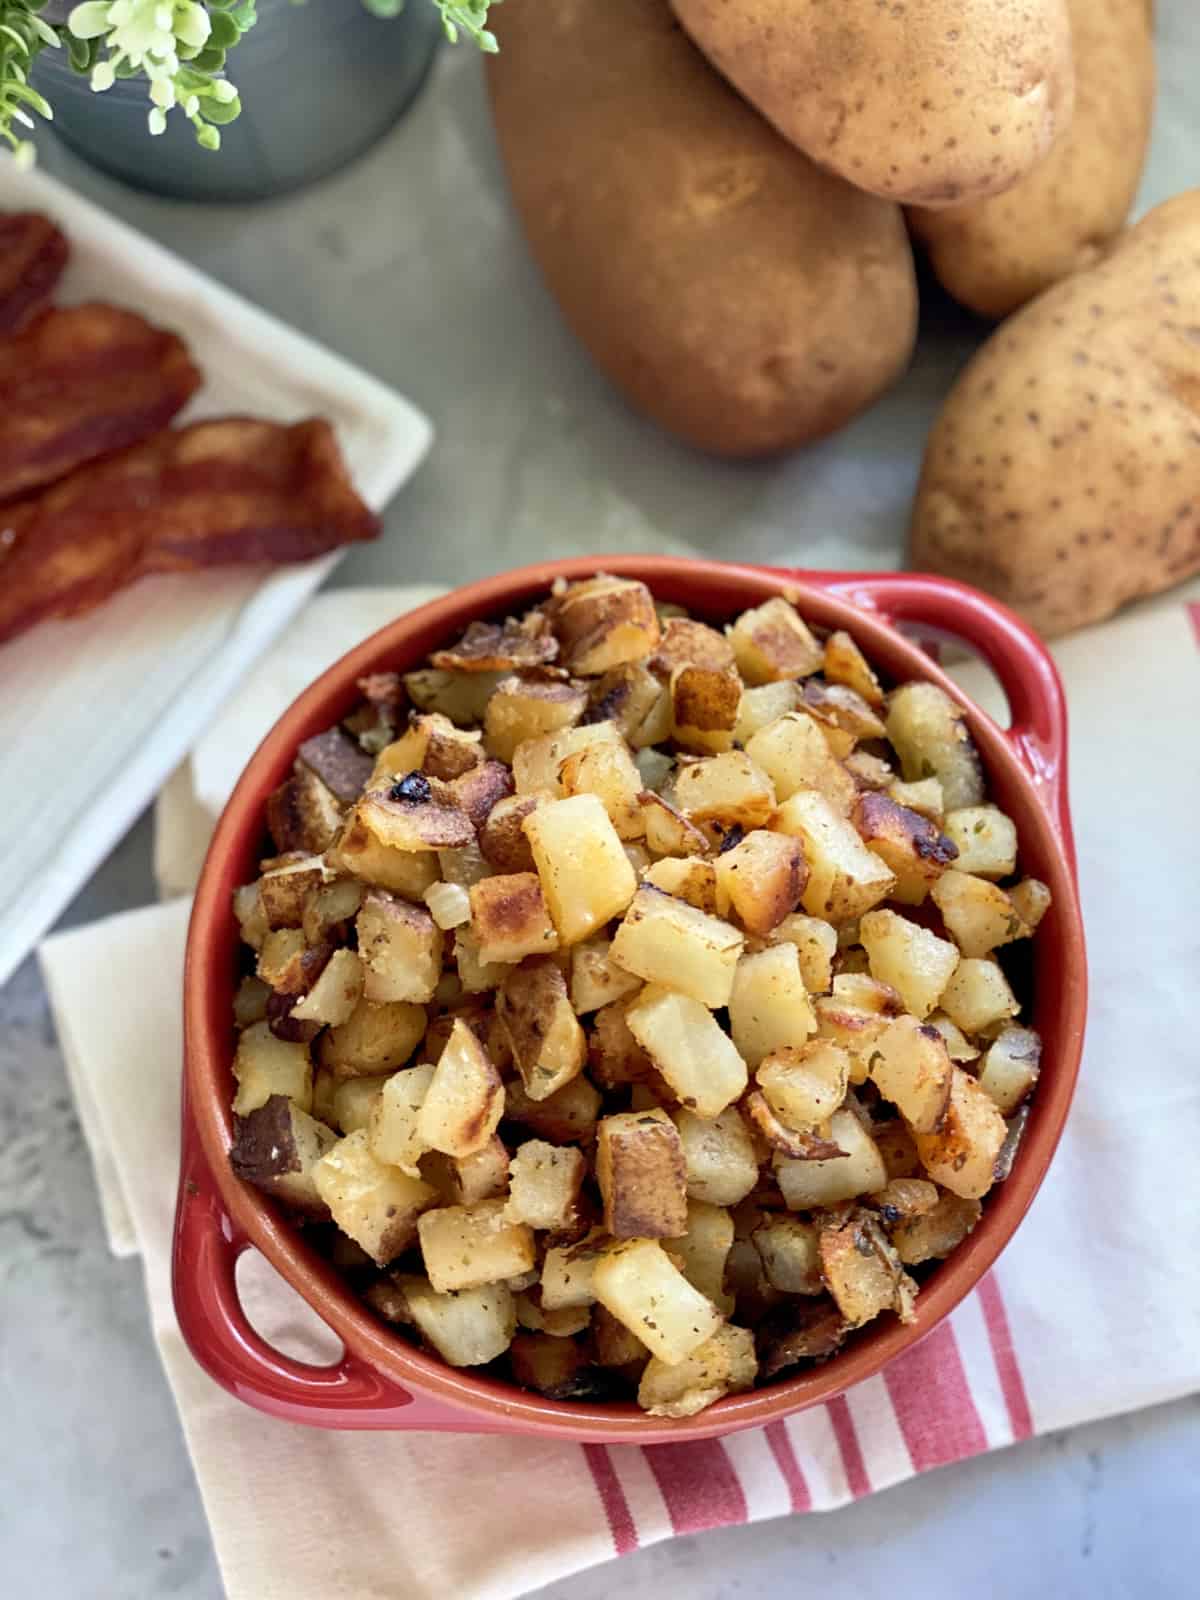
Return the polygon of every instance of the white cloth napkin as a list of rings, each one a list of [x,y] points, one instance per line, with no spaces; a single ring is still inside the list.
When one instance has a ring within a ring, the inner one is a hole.
[[[1072,706],[1072,791],[1092,973],[1092,1013],[1079,1092],[1059,1155],[1028,1219],[995,1271],[942,1328],[882,1374],[824,1408],[723,1441],[650,1447],[585,1447],[506,1437],[325,1432],[271,1421],[225,1394],[190,1359],[171,1312],[168,1254],[178,1153],[179,988],[188,906],[183,898],[51,938],[40,952],[115,1251],[142,1253],[153,1326],[187,1435],[230,1600],[498,1600],[671,1534],[840,1504],[922,1471],[1026,1436],[1180,1396],[1200,1388],[1200,1282],[1181,1228],[1200,1214],[1200,1088],[1191,1008],[1200,955],[1194,817],[1200,793],[1200,607],[1175,597],[1154,611],[1071,638],[1055,647]],[[206,830],[252,746],[298,689],[352,641],[427,596],[404,591],[320,595],[294,624],[165,791],[159,805],[158,872],[171,891],[191,887]],[[332,1359],[332,1336],[262,1262],[238,1278],[250,1317],[267,1338],[307,1359]],[[982,698],[989,684],[973,665],[961,677]]]

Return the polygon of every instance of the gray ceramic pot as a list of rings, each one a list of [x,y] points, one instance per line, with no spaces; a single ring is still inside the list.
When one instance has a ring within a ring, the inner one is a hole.
[[[35,62],[33,82],[54,106],[54,129],[67,145],[95,166],[138,188],[186,200],[251,201],[278,195],[333,173],[378,140],[400,116],[420,88],[442,32],[437,10],[428,0],[409,0],[400,16],[385,21],[370,14],[358,0],[259,0],[258,21],[230,54],[228,70],[240,93],[243,110],[237,121],[222,128],[220,152],[203,151],[181,113],[171,113],[165,134],[152,138],[147,129],[148,89],[144,79],[120,80],[100,95],[68,67],[65,51],[43,50]],[[55,4],[46,11],[65,14],[69,6]]]

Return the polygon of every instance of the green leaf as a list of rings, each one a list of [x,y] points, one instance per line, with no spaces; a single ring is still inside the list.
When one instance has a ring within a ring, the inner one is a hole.
[[[363,0],[366,9],[377,17],[389,20],[399,15],[404,10],[405,0]]]
[[[211,74],[221,71],[225,65],[226,53],[225,49],[209,45],[200,51],[190,64],[198,73]]]
[[[92,63],[92,45],[91,41],[79,39],[69,34],[65,40],[71,67],[78,73],[85,74],[90,71]]]
[[[225,12],[216,12],[210,17],[211,27],[207,48],[227,49],[237,43],[242,33],[235,18]]]
[[[234,100],[224,103],[208,98],[203,101],[202,115],[206,121],[219,125],[223,125],[233,122],[241,114],[241,105],[240,98],[235,96]]]
[[[129,79],[139,76],[142,71],[141,67],[133,64],[126,59],[115,66],[115,76],[119,79]]]

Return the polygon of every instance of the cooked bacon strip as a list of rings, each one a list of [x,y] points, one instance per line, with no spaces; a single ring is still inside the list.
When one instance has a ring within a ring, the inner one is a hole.
[[[49,302],[68,259],[70,247],[64,234],[45,215],[29,212],[0,212],[0,336],[14,333]]]
[[[126,448],[166,427],[201,382],[201,377],[180,338],[149,323],[134,312],[98,303],[48,310],[16,337],[0,344],[0,391],[5,401],[0,416],[0,500],[25,493],[61,478],[86,462]]]
[[[225,418],[162,433],[112,459],[82,468],[38,497],[0,509],[0,644],[46,618],[72,616],[93,608],[122,587],[147,574],[230,564],[277,563],[305,560],[352,541],[370,539],[378,533],[381,523],[354,491],[329,424],[318,418],[290,426],[249,418]]]

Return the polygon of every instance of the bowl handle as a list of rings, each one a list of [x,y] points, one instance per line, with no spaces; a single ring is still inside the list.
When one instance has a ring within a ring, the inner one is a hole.
[[[928,634],[956,639],[972,647],[986,660],[1003,687],[1010,709],[1011,723],[1003,735],[1030,774],[1057,829],[1069,859],[1074,863],[1074,846],[1067,797],[1067,718],[1064,694],[1058,670],[1045,645],[1017,615],[998,602],[969,587],[950,580],[918,574],[831,573],[806,572],[790,575],[831,591],[879,615],[886,623],[910,623]]]
[[[333,1428],[457,1430],[471,1424],[445,1408],[408,1393],[345,1350],[339,1360],[325,1367],[296,1360],[271,1347],[250,1325],[239,1299],[235,1274],[237,1259],[251,1244],[229,1216],[214,1185],[185,1106],[183,1155],[173,1246],[173,1295],[178,1324],[193,1355],[210,1376],[240,1399],[282,1420]]]

